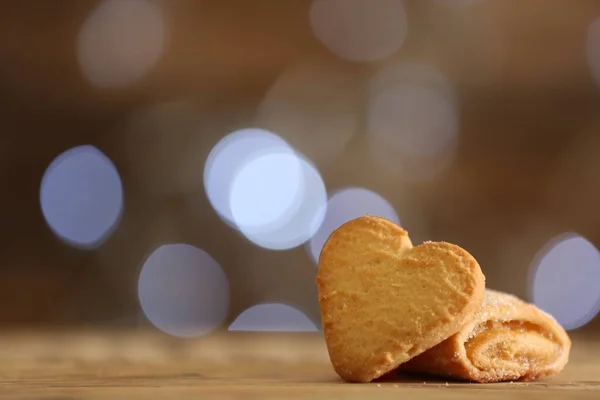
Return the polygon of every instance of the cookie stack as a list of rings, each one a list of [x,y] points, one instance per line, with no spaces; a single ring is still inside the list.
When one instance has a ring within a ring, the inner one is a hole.
[[[333,232],[325,244],[320,255],[317,282],[323,327],[330,359],[337,374],[348,382],[368,382],[394,371],[418,372],[477,382],[494,382],[512,380],[532,380],[560,372],[567,363],[571,344],[568,334],[551,316],[514,296],[485,288],[485,278],[478,263],[473,256],[459,246],[444,242],[426,242],[414,247],[407,232],[393,222],[377,217],[365,216],[346,223]]]

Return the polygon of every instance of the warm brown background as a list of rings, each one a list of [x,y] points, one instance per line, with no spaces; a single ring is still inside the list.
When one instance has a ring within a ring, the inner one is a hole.
[[[88,85],[78,68],[74,45],[79,27],[97,1],[86,0],[14,1],[1,1],[0,26],[0,182],[3,193],[0,210],[0,322],[9,323],[116,322],[139,315],[135,284],[142,260],[157,245],[181,240],[202,247],[218,259],[230,278],[232,295],[231,317],[259,301],[286,301],[297,305],[313,319],[319,320],[314,277],[316,270],[302,248],[277,254],[254,247],[222,223],[211,209],[199,181],[196,191],[157,188],[171,176],[192,135],[204,136],[195,152],[199,172],[209,150],[226,132],[251,125],[255,109],[274,80],[293,62],[309,60],[344,70],[360,84],[372,67],[343,63],[325,49],[314,37],[307,22],[308,0],[165,0],[173,26],[165,55],[145,79],[125,89],[97,90]],[[488,0],[467,9],[446,8],[426,0],[405,1],[412,29],[396,59],[415,59],[436,64],[457,89],[461,106],[461,141],[456,160],[449,170],[432,182],[412,184],[384,172],[372,162],[364,149],[364,134],[357,134],[339,158],[316,162],[330,190],[348,185],[367,185],[391,201],[416,240],[443,239],[465,246],[478,258],[491,286],[526,296],[528,268],[537,251],[552,237],[564,231],[576,231],[600,245],[600,183],[600,88],[594,83],[587,60],[587,30],[600,13],[600,0]],[[39,208],[39,184],[46,167],[60,152],[79,144],[95,144],[115,162],[124,181],[126,213],[115,235],[100,249],[89,252],[72,249],[55,238],[46,225]],[[173,102],[192,103],[191,109],[175,105],[168,112],[130,123],[136,112]],[[420,218],[413,217],[418,204]]]

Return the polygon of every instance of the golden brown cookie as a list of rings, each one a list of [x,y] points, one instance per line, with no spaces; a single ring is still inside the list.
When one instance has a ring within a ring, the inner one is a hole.
[[[475,312],[481,308],[485,291],[485,279],[477,262],[468,252],[455,245],[443,242],[429,242],[413,247],[406,231],[394,223],[380,217],[366,216],[345,223],[331,234],[321,251],[317,281],[322,321],[329,355],[335,371],[345,380],[353,382],[370,382],[443,341],[454,334],[472,318]]]
[[[559,373],[568,361],[571,344],[569,337],[562,327],[552,317],[531,304],[522,301],[515,296],[487,289],[484,306],[475,319],[470,322],[457,333],[445,341],[400,367],[400,371],[411,371],[438,375],[478,382],[493,382],[522,379],[531,380]]]

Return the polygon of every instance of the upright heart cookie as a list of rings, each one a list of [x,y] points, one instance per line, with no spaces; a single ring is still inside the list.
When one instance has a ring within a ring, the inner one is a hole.
[[[429,242],[413,247],[407,232],[392,222],[379,217],[365,216],[345,223],[330,235],[321,252],[317,280],[322,321],[329,355],[335,371],[345,380],[353,382],[368,382],[381,376],[453,335],[472,318],[482,305],[485,291],[485,278],[476,260],[466,251],[458,246],[443,242]]]

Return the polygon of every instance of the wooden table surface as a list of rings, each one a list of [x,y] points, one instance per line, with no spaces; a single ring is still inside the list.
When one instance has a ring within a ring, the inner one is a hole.
[[[573,337],[574,342],[571,361],[565,371],[558,376],[542,381],[526,383],[476,384],[449,382],[422,377],[400,378],[396,381],[365,384],[344,384],[332,371],[321,334],[253,333],[221,333],[194,340],[177,339],[147,330],[111,331],[101,330],[0,332],[0,398],[69,400],[82,399],[232,399],[361,399],[479,399],[483,396],[487,399],[513,398],[518,399],[600,399],[600,334],[580,334]]]

